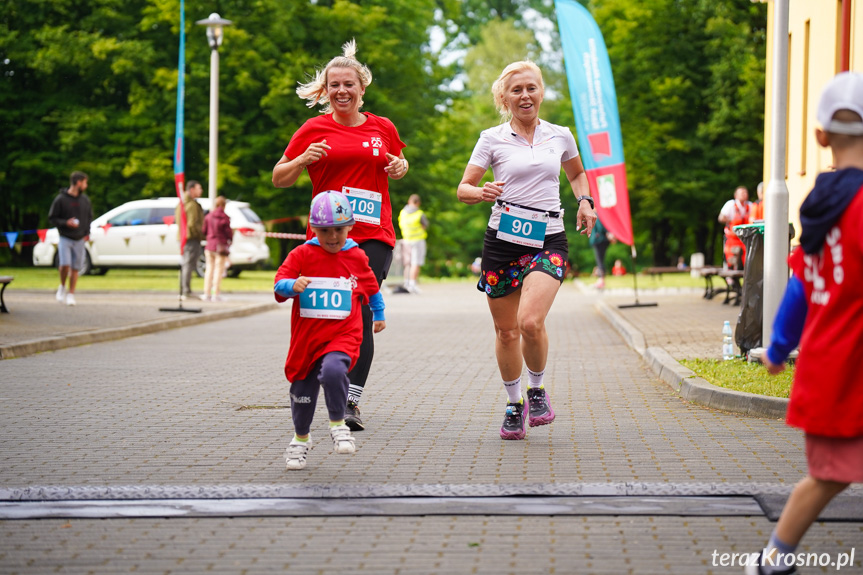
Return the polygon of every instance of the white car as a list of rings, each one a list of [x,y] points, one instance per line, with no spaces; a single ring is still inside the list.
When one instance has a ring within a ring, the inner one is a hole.
[[[104,274],[111,268],[179,268],[181,261],[177,224],[173,220],[178,200],[176,196],[131,201],[109,211],[92,222],[89,239],[85,243],[85,261],[80,273]],[[230,250],[228,274],[236,278],[242,270],[256,268],[267,262],[270,254],[265,239],[265,226],[247,203],[229,200],[224,210],[230,219],[234,234]],[[57,266],[57,249],[59,234],[55,227],[47,231],[45,239],[36,244],[33,251],[33,266]],[[201,197],[198,201],[206,213],[210,210],[211,200]],[[202,256],[197,269],[198,275],[203,275],[205,261]]]

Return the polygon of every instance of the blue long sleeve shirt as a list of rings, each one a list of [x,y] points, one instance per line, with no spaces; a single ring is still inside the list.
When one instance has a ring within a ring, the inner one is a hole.
[[[767,354],[771,362],[778,365],[784,362],[792,351],[799,345],[808,311],[808,306],[804,286],[800,279],[792,275],[788,283],[773,325],[772,339]]]

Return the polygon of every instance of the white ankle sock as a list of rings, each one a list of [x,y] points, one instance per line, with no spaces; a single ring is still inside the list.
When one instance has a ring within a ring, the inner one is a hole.
[[[534,372],[528,369],[529,385],[530,388],[537,388],[541,387],[543,383],[544,371],[538,372]]]
[[[522,400],[520,380],[522,379],[520,377],[513,381],[504,381],[503,383],[508,396],[508,401],[511,403],[518,403]]]

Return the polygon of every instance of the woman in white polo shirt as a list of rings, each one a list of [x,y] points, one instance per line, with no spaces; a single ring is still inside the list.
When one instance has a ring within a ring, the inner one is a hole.
[[[527,423],[532,427],[551,423],[555,415],[543,383],[548,353],[548,342],[545,320],[564,277],[568,251],[560,199],[560,171],[562,167],[579,204],[576,223],[582,234],[590,235],[596,219],[587,178],[570,129],[539,120],[538,116],[544,93],[541,70],[533,62],[523,61],[508,65],[492,86],[493,99],[505,123],[481,133],[458,188],[458,199],[466,204],[493,203],[484,241],[481,276],[477,288],[486,293],[496,332],[495,351],[500,372],[508,398],[505,416],[499,435],[504,439],[524,439]],[[522,364],[528,367],[527,405],[521,393]],[[490,166],[495,180],[477,186]]]

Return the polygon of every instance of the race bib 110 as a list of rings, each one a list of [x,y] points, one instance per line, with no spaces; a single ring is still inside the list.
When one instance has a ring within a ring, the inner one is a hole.
[[[352,281],[347,278],[310,277],[310,282],[304,291],[299,294],[300,316],[306,318],[331,319],[341,320],[346,318],[351,314],[352,298]]]
[[[347,197],[351,205],[355,221],[377,225],[381,225],[382,198],[382,194],[377,192],[344,186],[341,190]]]
[[[539,248],[543,247],[548,220],[547,213],[523,209],[507,205],[501,209],[499,227],[496,237],[505,241],[525,246]]]

